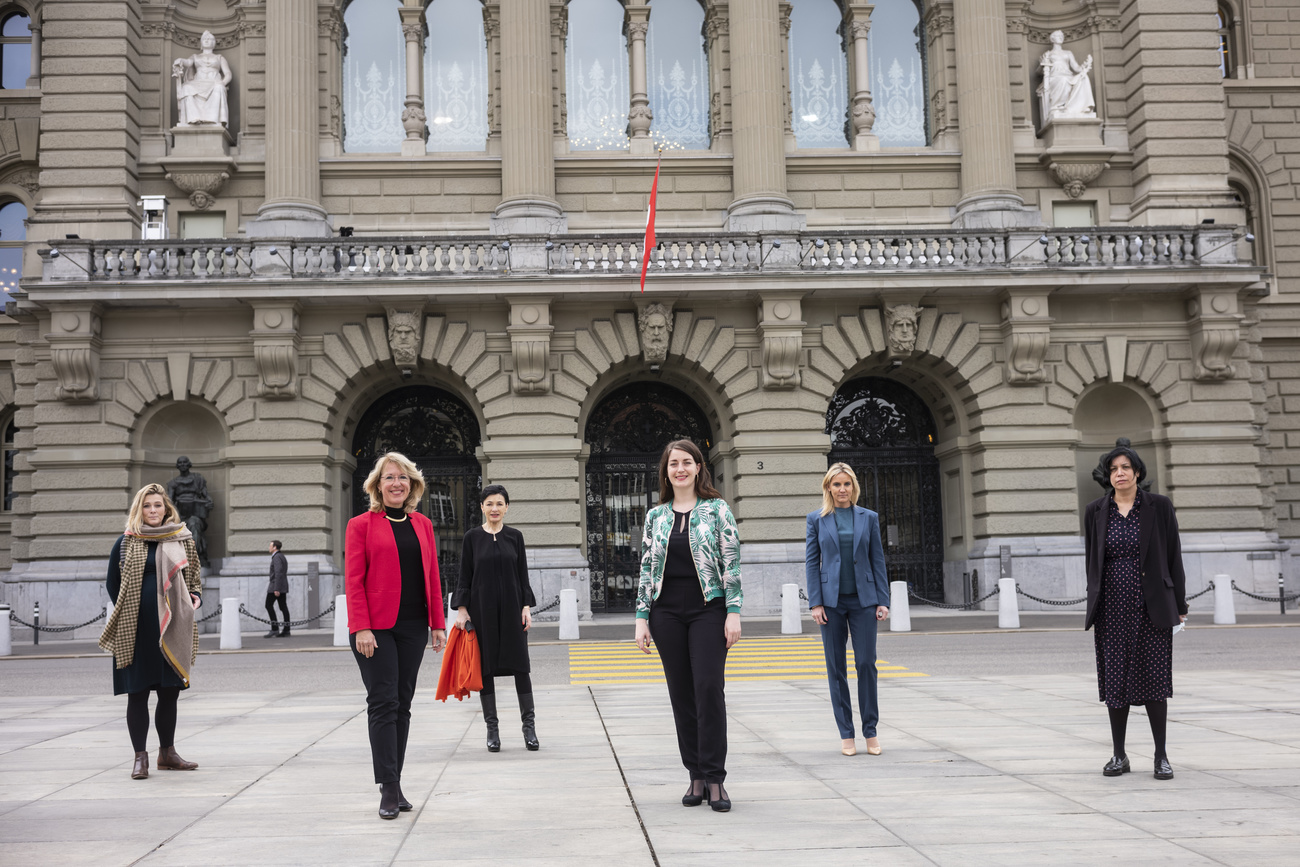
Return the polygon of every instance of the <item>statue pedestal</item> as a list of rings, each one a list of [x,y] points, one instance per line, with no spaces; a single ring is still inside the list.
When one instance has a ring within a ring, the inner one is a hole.
[[[228,154],[234,139],[223,125],[178,126],[172,128],[173,146],[170,153],[162,162],[167,172],[166,178],[189,196],[190,205],[199,210],[205,210],[213,204],[222,186],[238,168],[237,161]]]
[[[1066,118],[1058,117],[1048,121],[1042,132],[1042,138],[1046,147],[1039,159],[1070,198],[1077,199],[1086,191],[1087,185],[1093,183],[1109,165],[1109,160],[1118,150],[1103,145],[1101,118],[1092,117]]]

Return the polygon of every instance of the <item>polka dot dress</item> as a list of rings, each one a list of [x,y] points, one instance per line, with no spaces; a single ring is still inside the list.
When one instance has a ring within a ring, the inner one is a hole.
[[[1165,700],[1172,696],[1172,629],[1155,627],[1149,616],[1142,595],[1139,553],[1139,532],[1142,497],[1140,493],[1127,517],[1121,514],[1113,498],[1109,500],[1109,516],[1105,542],[1102,593],[1094,631],[1099,693],[1099,699],[1112,708]]]

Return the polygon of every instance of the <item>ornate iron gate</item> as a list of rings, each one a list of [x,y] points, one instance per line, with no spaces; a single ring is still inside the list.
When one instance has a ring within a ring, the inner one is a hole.
[[[357,426],[352,451],[358,462],[353,482],[353,515],[362,513],[370,506],[363,485],[379,455],[395,450],[414,462],[425,478],[425,493],[417,508],[433,522],[438,545],[438,562],[444,595],[449,594],[458,578],[463,537],[467,529],[480,521],[478,494],[482,487],[481,468],[474,453],[481,441],[477,419],[464,403],[446,391],[428,386],[404,386],[382,397],[368,409]]]
[[[833,398],[828,409],[826,431],[833,441],[828,463],[843,462],[854,468],[863,491],[858,504],[879,513],[890,581],[906,580],[917,594],[934,601],[943,601],[943,543],[938,461],[934,455],[935,425],[928,409],[914,392],[897,382],[881,378],[861,378],[845,384]]]
[[[586,424],[585,439],[591,448],[586,473],[587,543],[591,582],[591,603],[593,610],[612,612],[633,610],[639,578],[642,530],[646,511],[658,503],[658,463],[663,447],[675,439],[691,439],[706,456],[711,448],[711,431],[703,411],[681,391],[658,383],[636,383],[613,391],[594,409]]]

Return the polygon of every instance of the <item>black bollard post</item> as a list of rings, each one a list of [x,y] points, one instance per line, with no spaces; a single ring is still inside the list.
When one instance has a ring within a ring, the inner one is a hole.
[[[34,645],[39,645],[40,623],[40,614],[39,601],[33,603],[33,623],[34,627],[33,632],[33,639]]]
[[[1278,587],[1280,614],[1285,615],[1286,605],[1283,573],[1279,572],[1278,581]]]

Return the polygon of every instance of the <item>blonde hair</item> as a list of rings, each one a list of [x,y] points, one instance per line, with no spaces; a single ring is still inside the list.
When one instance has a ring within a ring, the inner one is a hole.
[[[407,475],[410,481],[410,491],[402,507],[408,513],[412,512],[421,499],[425,489],[425,480],[419,469],[405,456],[396,452],[388,452],[378,458],[363,487],[370,500],[370,511],[378,513],[383,512],[385,508],[380,487],[382,474],[387,464],[392,463],[397,465],[401,471]]]
[[[165,510],[162,524],[181,523],[179,514],[175,506],[169,498],[163,484],[151,483],[141,488],[135,495],[129,511],[125,527],[125,532],[130,535],[139,535],[144,524],[143,517],[144,502],[147,497],[153,495],[160,495],[163,499]]]
[[[831,514],[835,507],[834,500],[830,490],[830,484],[835,477],[841,474],[845,474],[850,478],[852,485],[852,503],[856,504],[860,498],[861,494],[860,484],[855,472],[847,463],[838,462],[831,465],[824,477],[822,483],[823,501],[820,516],[825,516]]]

